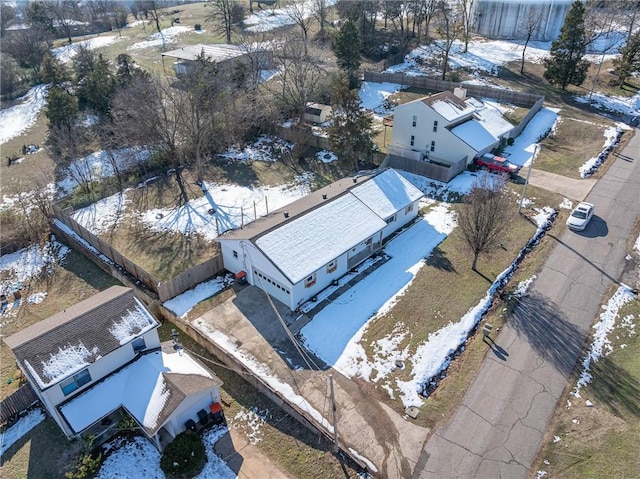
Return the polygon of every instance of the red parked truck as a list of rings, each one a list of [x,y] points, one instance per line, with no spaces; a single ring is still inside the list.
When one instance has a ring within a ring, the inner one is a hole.
[[[488,153],[476,158],[476,163],[479,169],[487,170],[493,172],[504,172],[515,176],[519,171],[521,167],[510,162],[505,158]]]

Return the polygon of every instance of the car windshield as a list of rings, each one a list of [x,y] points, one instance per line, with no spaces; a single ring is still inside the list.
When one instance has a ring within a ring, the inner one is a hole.
[[[581,219],[585,219],[587,216],[585,211],[579,210],[577,210],[572,213],[572,215],[573,217]]]

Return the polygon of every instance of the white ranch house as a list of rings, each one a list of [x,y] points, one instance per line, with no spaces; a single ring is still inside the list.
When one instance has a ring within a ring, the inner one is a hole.
[[[314,192],[309,195],[242,228],[227,232],[219,237],[225,268],[235,274],[244,272],[249,283],[260,288],[293,310],[316,295],[357,265],[382,248],[384,240],[403,226],[415,219],[418,213],[418,203],[424,194],[392,168],[378,173],[343,179]]]
[[[148,438],[161,450],[178,434],[186,429],[189,421],[208,422],[213,411],[219,409],[221,381],[183,351],[176,351],[166,345],[162,349],[157,330],[159,324],[128,287],[114,286],[4,339],[15,355],[19,366],[44,406],[69,439],[88,434],[99,436],[113,431],[124,411],[128,412]],[[203,410],[207,415],[207,421],[201,415]]]
[[[412,101],[395,107],[393,119],[392,139],[387,151],[391,155],[423,161],[456,164],[463,161],[466,168],[477,156],[490,152],[502,142],[509,138],[514,126],[504,118],[500,112],[471,97],[466,97],[466,89],[456,88],[454,92],[446,91]]]

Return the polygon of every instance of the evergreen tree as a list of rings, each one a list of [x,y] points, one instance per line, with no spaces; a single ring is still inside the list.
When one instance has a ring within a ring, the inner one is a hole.
[[[57,58],[53,56],[48,52],[44,56],[39,74],[41,80],[45,83],[50,83],[55,86],[59,86],[70,79],[70,75],[65,65]]]
[[[85,72],[84,76],[78,79],[78,88],[77,92],[80,105],[91,109],[100,116],[104,116],[109,112],[111,100],[119,83],[109,68],[109,64],[100,53],[97,58],[89,70]]]
[[[614,67],[618,76],[618,84],[620,87],[624,86],[625,81],[633,74],[640,71],[640,30],[631,36],[626,44],[620,48],[620,57],[614,58],[613,63]]]
[[[372,151],[373,145],[372,137],[373,133],[372,119],[361,106],[358,90],[349,89],[348,80],[341,75],[335,82],[332,94],[333,118],[328,132],[331,149],[337,154],[340,160],[346,164],[352,163],[355,167],[355,171],[359,171],[358,162],[362,154]]]
[[[564,91],[569,84],[580,85],[584,82],[589,65],[589,61],[582,59],[586,52],[585,29],[584,19],[585,7],[582,1],[576,0],[568,13],[560,32],[560,36],[552,44],[549,57],[544,62],[546,69],[543,76],[552,84],[558,84]]]
[[[76,97],[58,86],[53,86],[49,88],[45,113],[49,121],[50,128],[58,127],[66,130],[71,131],[78,112],[78,102]]]
[[[356,73],[360,66],[360,57],[361,43],[357,27],[353,21],[349,20],[343,24],[335,41],[334,49],[337,59],[338,66],[345,72],[349,81],[349,87],[353,88],[357,87],[357,78]]]

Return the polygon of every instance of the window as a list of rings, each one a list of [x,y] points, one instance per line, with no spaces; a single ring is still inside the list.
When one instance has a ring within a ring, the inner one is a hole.
[[[133,349],[136,353],[145,349],[146,347],[144,337],[140,337],[135,339],[131,342]]]
[[[432,153],[435,149],[435,141],[431,141],[430,151],[432,151]]]
[[[233,256],[234,258],[238,258],[238,252],[235,250],[233,250]]]
[[[433,131],[434,133],[437,132],[438,125],[438,121],[434,121],[433,127]]]
[[[316,282],[316,277],[315,272],[314,274],[306,278],[304,283],[306,288],[313,286]]]
[[[416,127],[417,123],[417,116],[414,115],[412,121],[412,126],[415,127]]]
[[[413,211],[413,204],[408,205],[405,209],[405,214],[407,214],[412,211]]]
[[[413,135],[411,135],[410,140],[410,145],[413,146],[414,146],[415,140],[415,136]]]
[[[62,382],[60,384],[61,390],[66,397],[68,395],[77,389],[90,382],[91,382],[91,377],[88,369],[84,369],[78,373]]]
[[[389,224],[393,223],[394,221],[395,223],[396,217],[395,215],[391,216],[390,218],[386,219],[386,223]]]
[[[327,264],[326,268],[326,272],[329,273],[330,273],[334,272],[337,268],[337,260],[334,260]]]

